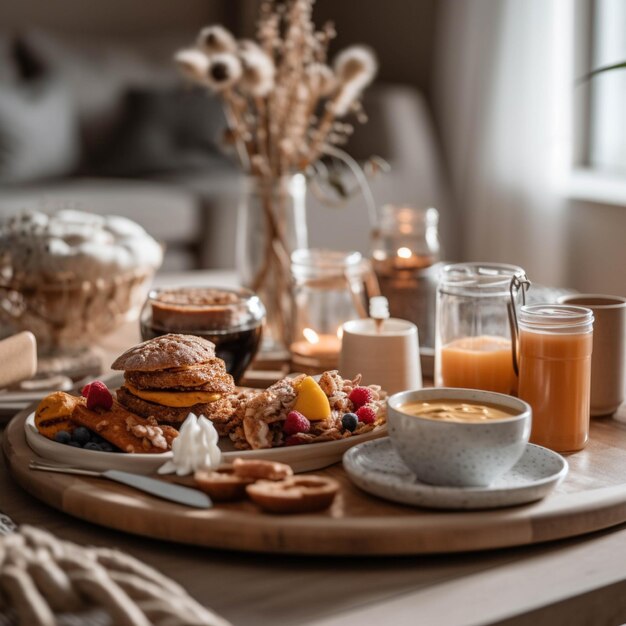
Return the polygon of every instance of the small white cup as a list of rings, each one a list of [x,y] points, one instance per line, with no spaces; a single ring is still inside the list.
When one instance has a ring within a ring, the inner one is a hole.
[[[363,377],[362,384],[377,384],[390,394],[409,389],[422,389],[422,379],[417,328],[413,323],[399,319],[392,318],[384,321],[382,328],[379,332],[373,319],[359,319],[349,321],[343,324],[342,347],[340,357],[339,371],[344,378],[352,378],[360,373]]]

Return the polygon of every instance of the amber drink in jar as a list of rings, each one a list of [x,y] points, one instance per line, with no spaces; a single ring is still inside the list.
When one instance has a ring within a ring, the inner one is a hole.
[[[227,370],[238,383],[257,352],[260,342],[265,314],[264,306],[256,294],[248,289],[230,289],[206,287],[177,287],[151,290],[141,313],[140,322],[142,339],[146,340],[169,333],[176,333],[196,335],[211,341],[216,345],[216,355],[224,360]]]
[[[477,389],[515,395],[517,388],[517,378],[514,370],[509,306],[511,301],[510,288],[512,279],[525,277],[525,271],[519,266],[490,263],[459,263],[445,266],[441,272],[437,293],[436,343],[435,358],[435,385],[440,386]]]
[[[559,452],[574,452],[584,448],[588,438],[590,413],[591,363],[593,332],[593,311],[583,307],[562,305],[533,305],[521,307],[519,318],[519,397],[529,403],[533,410],[532,427],[530,441]]]

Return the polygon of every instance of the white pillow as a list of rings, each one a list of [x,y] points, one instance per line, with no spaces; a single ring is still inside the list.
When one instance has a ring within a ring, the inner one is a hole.
[[[66,175],[75,169],[79,159],[80,145],[77,117],[69,92],[63,83],[52,76],[34,81],[13,83],[3,83],[0,87],[0,183],[21,183],[38,179]]]

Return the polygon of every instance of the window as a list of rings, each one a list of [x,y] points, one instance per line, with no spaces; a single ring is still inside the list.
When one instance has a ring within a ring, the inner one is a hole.
[[[576,81],[594,69],[626,60],[626,0],[554,0],[564,41],[559,44],[561,68],[564,78],[560,112],[563,119],[563,133],[568,138],[569,154],[562,157],[568,164],[563,181],[563,193],[571,199],[626,206],[626,124],[624,120],[626,109],[626,69],[619,69],[599,74],[589,80]]]
[[[617,69],[599,74],[591,79],[590,90],[589,148],[589,164],[592,168],[603,172],[626,176],[626,69]],[[597,68],[612,65],[626,60],[626,2],[622,0],[596,0],[592,3],[591,54],[591,68]]]

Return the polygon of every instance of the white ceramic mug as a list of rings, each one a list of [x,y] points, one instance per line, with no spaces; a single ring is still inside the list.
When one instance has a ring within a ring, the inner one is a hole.
[[[362,384],[378,384],[390,394],[406,390],[423,388],[419,350],[418,330],[414,324],[405,320],[392,318],[384,321],[379,332],[373,319],[359,319],[349,321],[343,324],[342,347],[340,357],[339,372],[345,378],[352,378],[360,373],[363,377]]]
[[[594,315],[593,336],[593,348],[591,364],[591,393],[590,412],[591,416],[601,416],[613,414],[624,400],[626,383],[626,298],[618,296],[595,294],[575,294],[559,298],[559,303],[581,306],[591,309]]]

